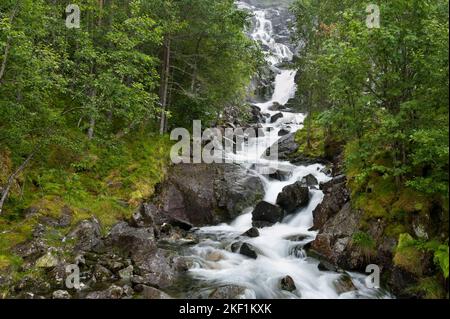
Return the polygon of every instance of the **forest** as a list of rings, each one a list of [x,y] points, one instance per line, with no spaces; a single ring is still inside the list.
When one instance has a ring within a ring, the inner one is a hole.
[[[60,266],[70,264],[73,245],[86,232],[108,246],[118,223],[135,219],[136,213],[155,197],[161,197],[167,184],[177,176],[170,161],[170,131],[178,127],[191,129],[194,120],[201,120],[207,127],[246,126],[256,110],[272,115],[273,107],[265,110],[263,95],[260,83],[272,81],[270,92],[277,91],[275,76],[285,69],[295,70],[296,93],[289,98],[290,111],[305,115],[303,128],[290,134],[297,147],[288,159],[309,158],[310,162],[342,167],[352,209],[359,221],[347,236],[349,242],[344,254],[356,251],[363,257],[355,264],[334,260],[339,268],[362,272],[368,263],[383,264],[382,285],[395,296],[410,298],[448,298],[449,250],[448,246],[449,88],[449,15],[448,0],[378,0],[380,25],[368,28],[368,3],[352,0],[330,1],[311,0],[271,1],[244,0],[238,4],[230,0],[0,0],[0,298],[25,298],[29,292],[46,297],[67,296],[60,282],[43,287],[42,278],[53,278]],[[197,238],[184,228],[206,225],[190,220],[168,220],[159,209],[152,218],[157,243],[171,223],[170,238]],[[283,12],[290,17],[279,29],[289,29],[289,36],[280,36],[263,24],[261,30],[274,38],[257,40],[250,31],[261,22],[260,11],[269,20]],[[136,283],[130,278],[135,293],[162,299],[162,292],[154,293],[156,288],[175,295],[173,284]],[[293,50],[293,57],[271,66],[270,55],[276,40]],[[123,279],[121,273],[101,262],[106,254],[82,251],[94,259],[95,276],[100,268]],[[328,237],[326,225],[321,227],[312,251],[324,258],[317,239]],[[192,186],[184,202],[193,201],[200,186]],[[192,175],[193,185],[203,183],[200,175]],[[132,256],[131,268],[138,269],[140,260]],[[235,200],[224,195],[227,209]],[[110,288],[99,298],[113,296]],[[321,175],[316,177],[321,184],[329,181]],[[292,297],[278,292],[271,297]],[[276,118],[272,123],[286,129]],[[94,231],[92,219],[101,226]],[[176,202],[178,197],[171,197],[168,205]],[[338,287],[330,297],[339,297]],[[119,285],[123,295],[127,289]]]

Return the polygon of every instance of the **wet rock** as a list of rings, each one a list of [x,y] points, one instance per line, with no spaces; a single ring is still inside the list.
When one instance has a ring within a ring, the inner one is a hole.
[[[276,203],[282,208],[284,209],[287,214],[293,213],[298,209],[306,206],[309,202],[309,189],[307,185],[301,182],[294,183],[296,184],[285,186],[279,195],[278,195]]]
[[[141,289],[142,289],[142,295],[143,299],[173,299],[172,297],[160,290],[153,287],[151,287],[143,285]]]
[[[268,175],[269,177],[269,178],[281,181],[285,181],[289,180],[292,176],[292,171],[288,171],[278,170],[277,171],[273,173]]]
[[[257,228],[253,227],[249,229],[249,230],[242,234],[242,236],[251,237],[249,238],[254,238],[259,237],[260,234]]]
[[[242,299],[245,294],[245,289],[246,288],[235,285],[226,285],[228,286],[224,286],[217,288],[213,291],[211,293],[208,297],[208,299]]]
[[[318,268],[321,271],[326,271],[337,272],[338,270],[338,268],[334,265],[324,260],[323,260],[319,263]]]
[[[135,227],[146,227],[153,226],[154,224],[154,216],[157,212],[158,208],[153,204],[149,204],[143,203],[137,211],[133,214],[132,219],[130,224]]]
[[[123,288],[115,285],[113,285],[107,289],[103,291],[98,291],[92,292],[86,295],[86,299],[119,299],[122,297],[123,293]]]
[[[284,128],[282,129],[278,132],[278,136],[285,136],[289,134],[290,132],[290,130]]]
[[[280,113],[282,112],[278,113],[272,116],[270,120],[271,123],[274,123],[280,119],[284,117],[282,113]]]
[[[244,209],[250,207],[263,198],[264,188],[260,179],[256,176],[251,176],[247,170],[238,165],[228,164],[181,164],[173,167],[166,182],[161,185],[161,191],[155,200],[162,208],[159,216],[159,224],[168,223],[173,224],[174,218],[184,221],[194,226],[200,226],[228,222],[240,215]]]
[[[289,134],[282,137],[269,148],[265,153],[264,158],[269,159],[278,160],[276,159],[283,160],[290,160],[293,154],[295,154],[299,147],[295,140],[295,136],[294,132]],[[274,152],[275,148],[278,152]],[[317,162],[312,161],[313,164]]]
[[[351,244],[353,235],[359,228],[361,213],[357,211],[353,210],[350,203],[346,203],[338,213],[327,221],[320,231],[316,238],[311,245],[311,249],[318,253],[325,260],[344,269],[359,270],[364,270],[363,267],[365,260],[364,254],[359,249],[353,249]]]
[[[76,241],[75,249],[79,251],[88,251],[100,244],[101,240],[101,228],[99,222],[94,217],[90,220],[86,220],[82,221],[77,225],[75,227],[67,236],[68,239]]]
[[[323,228],[326,222],[334,216],[343,208],[346,203],[350,201],[350,193],[346,185],[346,180],[345,176],[338,176],[328,182],[321,185],[321,188],[325,195],[323,200],[316,208],[313,212],[314,225],[313,228],[314,230],[318,230]]]
[[[234,253],[238,252],[242,244],[241,242],[235,242],[231,244],[230,249],[233,253]]]
[[[53,292],[52,297],[54,299],[71,299],[71,295],[65,290],[58,290]]]
[[[286,291],[293,292],[297,289],[294,281],[292,277],[288,276],[282,278],[280,283],[281,289]]]
[[[315,186],[319,185],[319,183],[317,179],[314,175],[310,174],[306,175],[308,176],[303,177],[301,182],[305,184],[309,187]]]
[[[278,222],[281,222],[284,216],[283,210],[279,207],[264,201],[258,203],[252,213],[253,226],[258,228],[270,226]]]
[[[279,111],[285,109],[286,107],[277,102],[274,102],[268,109],[271,111]]]
[[[352,291],[356,291],[357,289],[353,283],[352,279],[351,278],[348,274],[343,274],[345,275],[340,276],[340,278],[334,281],[334,285],[336,290],[338,294],[340,294]]]
[[[239,251],[240,253],[240,254],[253,259],[257,259],[257,254],[254,247],[251,245],[247,243],[243,243]]]

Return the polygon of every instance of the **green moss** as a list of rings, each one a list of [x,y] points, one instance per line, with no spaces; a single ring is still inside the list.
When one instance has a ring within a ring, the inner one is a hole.
[[[422,259],[423,253],[416,247],[416,243],[410,235],[405,233],[400,235],[398,244],[396,249],[394,258],[393,260],[395,265],[402,268],[407,271],[418,276],[422,276]]]
[[[443,285],[438,278],[434,277],[428,277],[426,278],[420,279],[418,284],[408,289],[408,292],[421,296],[425,299],[442,299],[446,298],[446,293]]]
[[[135,136],[126,142],[107,145],[89,145],[79,154],[61,154],[61,152],[70,152],[67,148],[55,148],[49,153],[49,158],[30,167],[23,177],[22,190],[12,190],[3,214],[0,218],[0,270],[10,269],[16,275],[20,275],[16,271],[21,262],[20,258],[11,253],[13,247],[31,238],[33,230],[38,222],[44,216],[59,219],[65,206],[73,212],[72,224],[65,228],[56,228],[48,227],[42,238],[51,247],[70,247],[71,243],[61,241],[72,226],[82,220],[97,217],[105,233],[119,220],[129,218],[141,202],[152,195],[157,184],[163,180],[169,161],[169,152],[171,143],[167,137],[153,136]],[[24,213],[27,207],[33,207],[36,212],[26,217]],[[4,155],[0,164],[4,167],[9,166],[8,161]]]

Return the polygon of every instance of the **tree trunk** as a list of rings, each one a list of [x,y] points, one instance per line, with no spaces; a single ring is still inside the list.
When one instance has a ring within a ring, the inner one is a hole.
[[[2,214],[2,210],[5,202],[8,196],[10,190],[13,184],[16,177],[23,171],[34,155],[34,152],[32,152],[18,168],[8,179],[6,186],[3,190],[1,194],[0,203],[0,215]]]
[[[170,36],[166,36],[164,43],[164,50],[163,67],[161,81],[161,88],[160,93],[161,105],[162,111],[161,109],[160,130],[160,134],[162,135],[166,133],[167,126],[166,121],[166,112],[168,108],[168,93],[170,66],[171,42]]]

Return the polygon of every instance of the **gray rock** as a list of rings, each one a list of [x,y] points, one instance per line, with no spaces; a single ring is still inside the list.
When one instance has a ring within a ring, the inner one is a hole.
[[[208,298],[209,299],[242,299],[244,296],[246,288],[235,285],[226,285],[228,286],[224,286],[214,289],[211,293]]]
[[[75,240],[76,244],[75,249],[79,251],[88,251],[100,244],[101,240],[101,227],[97,219],[93,218],[90,220],[84,220],[79,223],[75,227],[67,236],[68,239]]]
[[[309,189],[307,185],[301,182],[294,183],[296,184],[285,186],[279,195],[278,195],[276,203],[282,208],[284,209],[287,214],[293,213],[298,209],[306,206],[309,202]]]
[[[168,223],[173,224],[173,220],[179,220],[194,226],[208,225],[231,221],[241,214],[244,209],[252,206],[263,198],[264,190],[262,182],[257,176],[250,176],[248,171],[238,165],[228,164],[181,164],[173,167],[166,182],[160,187],[161,191],[155,201],[160,204],[162,210],[158,217],[159,224]]]
[[[149,227],[154,225],[154,216],[157,212],[158,210],[156,206],[152,204],[147,204],[145,203],[140,206],[140,208],[133,214],[132,219],[130,224],[135,227]]]
[[[143,285],[141,289],[142,289],[142,295],[143,299],[173,299],[171,296],[156,288]]]
[[[111,285],[107,290],[91,292],[85,296],[86,299],[119,299],[122,297],[123,293],[123,288],[115,285]]]
[[[264,201],[258,203],[252,213],[253,226],[258,228],[270,226],[278,222],[281,222],[284,216],[283,210],[279,207]]]
[[[71,299],[71,295],[65,290],[58,290],[53,292],[52,297],[54,299]]]
[[[130,255],[135,262],[147,257],[147,255],[152,254],[156,248],[156,244],[154,235],[154,231],[152,227],[142,228],[136,228],[129,226],[126,222],[121,222],[113,227],[105,240],[105,244],[110,247],[115,247],[126,256]]]
[[[133,273],[134,267],[131,265],[126,268],[123,269],[118,272],[120,278],[127,281],[131,280]]]

